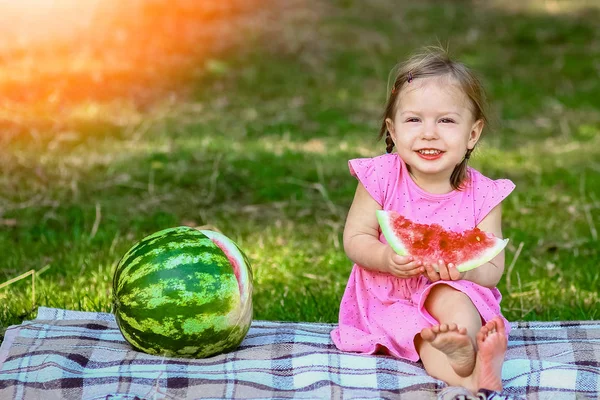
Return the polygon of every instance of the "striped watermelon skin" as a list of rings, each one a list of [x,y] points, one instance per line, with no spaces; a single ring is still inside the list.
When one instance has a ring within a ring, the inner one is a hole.
[[[146,237],[134,245],[122,258],[116,268],[113,281],[113,310],[118,325],[124,337],[134,348],[145,353],[175,357],[203,358],[232,350],[239,346],[249,329],[252,318],[252,270],[248,259],[238,246],[224,235],[210,231],[201,231],[187,227],[177,227],[163,230]]]

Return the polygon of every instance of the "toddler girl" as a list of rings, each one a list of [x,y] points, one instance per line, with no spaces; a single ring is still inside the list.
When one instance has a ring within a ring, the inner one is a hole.
[[[400,66],[387,103],[380,132],[386,139],[387,154],[376,157],[350,160],[349,169],[359,182],[344,228],[344,249],[354,265],[340,305],[339,325],[330,335],[340,350],[371,354],[382,353],[414,361],[421,360],[428,374],[453,386],[461,386],[474,393],[481,389],[502,391],[501,372],[510,326],[500,311],[501,296],[496,287],[504,271],[504,252],[482,266],[464,273],[442,260],[430,266],[413,257],[397,255],[388,244],[380,231],[375,210],[395,210],[416,223],[438,224],[446,229],[459,232],[477,227],[501,238],[501,202],[514,188],[514,184],[507,179],[492,180],[466,165],[486,123],[483,88],[468,67],[449,59],[443,50],[435,49],[414,57]]]

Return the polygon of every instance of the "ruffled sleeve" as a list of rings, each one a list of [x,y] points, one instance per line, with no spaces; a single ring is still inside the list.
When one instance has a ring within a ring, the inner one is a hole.
[[[515,185],[512,181],[505,179],[492,180],[482,175],[477,173],[479,175],[475,182],[474,192],[475,206],[476,224],[478,224],[488,215],[490,211],[504,200],[514,189]]]
[[[381,188],[381,177],[378,176],[375,159],[371,158],[361,158],[357,159],[353,159],[348,162],[349,169],[352,176],[356,177],[375,201],[383,206],[383,194]]]

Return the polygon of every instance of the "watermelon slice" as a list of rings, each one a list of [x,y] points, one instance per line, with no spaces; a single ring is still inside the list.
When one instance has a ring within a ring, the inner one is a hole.
[[[410,255],[426,264],[436,263],[441,259],[447,264],[453,263],[461,273],[478,267],[488,262],[503,250],[508,243],[508,239],[501,239],[490,233],[485,232],[477,228],[459,233],[447,230],[438,224],[422,224],[413,222],[394,211],[377,210],[376,212],[378,221],[385,238],[396,253],[403,256]]]

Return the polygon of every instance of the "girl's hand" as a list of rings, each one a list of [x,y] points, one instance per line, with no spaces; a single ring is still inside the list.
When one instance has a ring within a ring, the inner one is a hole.
[[[409,278],[420,275],[425,272],[424,268],[421,261],[416,260],[411,256],[401,256],[394,252],[394,250],[388,245],[384,253],[386,269],[388,273],[399,278]]]
[[[433,282],[441,280],[452,281],[463,279],[465,272],[459,272],[452,263],[446,265],[443,260],[439,260],[439,262],[434,264],[429,264],[424,266],[425,270],[424,275],[429,278],[429,280]]]

